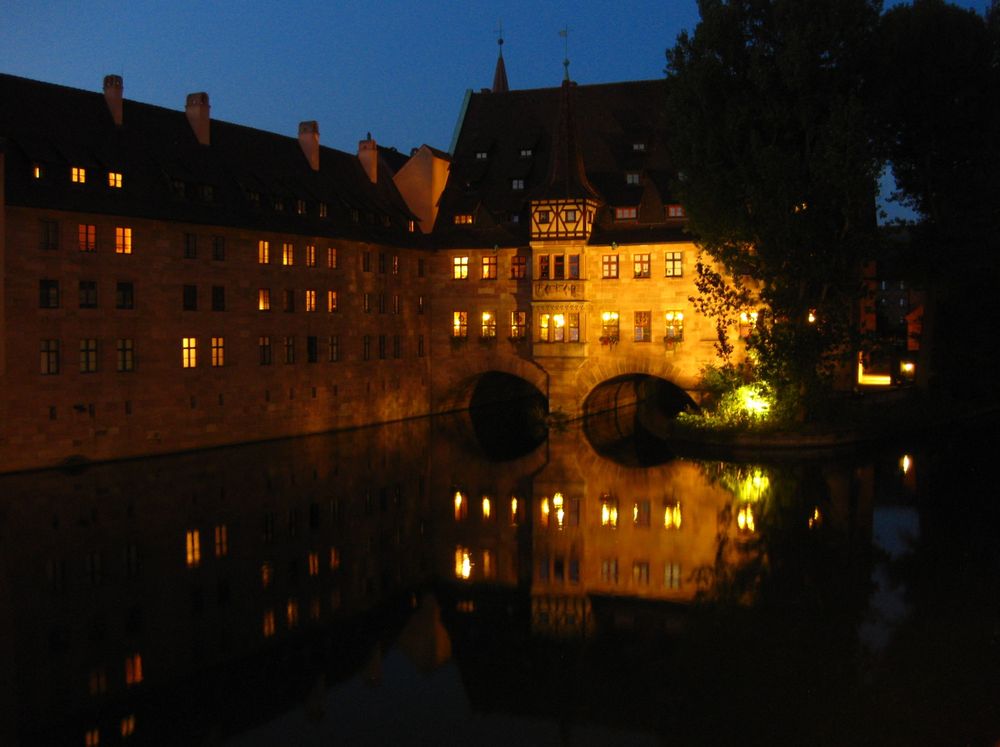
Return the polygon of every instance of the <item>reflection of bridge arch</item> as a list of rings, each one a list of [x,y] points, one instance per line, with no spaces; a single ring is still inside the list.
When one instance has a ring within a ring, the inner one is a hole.
[[[477,387],[486,375],[493,373],[507,374],[528,383],[536,389],[545,397],[549,397],[549,377],[547,372],[536,364],[517,357],[495,355],[484,361],[478,356],[461,357],[456,356],[449,359],[435,375],[434,390],[434,411],[444,412],[468,409],[471,403]]]

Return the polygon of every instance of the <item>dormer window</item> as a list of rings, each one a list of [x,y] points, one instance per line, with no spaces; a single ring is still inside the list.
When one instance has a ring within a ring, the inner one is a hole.
[[[275,196],[273,199],[272,206],[275,212],[284,212],[284,202],[281,197]]]
[[[473,216],[470,214],[456,214],[453,220],[455,225],[469,225],[473,224]]]
[[[488,157],[488,153],[485,151],[476,151],[475,157],[477,161],[485,161]]]
[[[524,190],[525,185],[524,183],[524,179],[520,178],[512,179],[511,184],[512,190],[519,191]]]
[[[303,216],[306,212],[306,201],[302,199],[298,199],[296,202],[296,213]]]
[[[520,151],[520,158],[530,158],[533,154],[533,150],[530,148],[522,148]]]
[[[637,207],[619,207],[615,209],[615,221],[621,221],[636,220],[637,216]]]
[[[108,174],[108,186],[111,188],[121,189],[123,185],[123,176],[121,172],[110,171]]]
[[[640,174],[637,172],[626,172],[626,183],[629,185],[639,185],[640,181]]]
[[[684,218],[686,215],[685,211],[682,205],[678,204],[670,204],[666,206],[667,218]]]
[[[632,147],[633,152],[637,152],[637,153],[646,151],[646,146],[645,142],[633,142]]]
[[[207,184],[198,185],[198,197],[202,202],[209,203],[214,202],[214,186]]]
[[[36,164],[32,166],[32,178],[36,180],[40,180],[43,175],[43,171],[41,165]]]
[[[246,194],[249,201],[254,205],[259,206],[260,202],[260,193],[256,191],[252,190],[248,190]]]
[[[327,204],[324,202],[320,202],[318,207],[319,217],[322,218],[326,218],[328,213]]]
[[[182,179],[171,179],[171,191],[174,196],[180,198],[186,197],[186,186]]]
[[[86,182],[86,169],[82,167],[71,167],[71,181],[74,183],[78,183],[82,184]]]

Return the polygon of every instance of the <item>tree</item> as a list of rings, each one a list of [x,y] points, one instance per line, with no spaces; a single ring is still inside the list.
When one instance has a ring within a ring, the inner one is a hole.
[[[872,252],[874,239],[876,179],[880,170],[862,94],[869,47],[879,16],[878,0],[699,0],[701,20],[692,35],[683,32],[667,55],[670,148],[679,173],[675,187],[688,212],[689,225],[700,247],[732,277],[747,280],[738,284],[755,288],[760,312],[757,331],[748,342],[763,375],[780,390],[806,401],[829,385],[834,363],[854,351],[852,321],[860,291],[860,261]]]
[[[913,4],[894,7],[882,18],[875,47],[878,52],[869,89],[869,98],[877,127],[875,131],[884,158],[891,163],[898,186],[897,200],[919,212],[920,218],[911,229],[906,267],[911,279],[927,288],[919,375],[939,374],[958,388],[968,388],[970,374],[984,368],[978,363],[992,354],[992,319],[982,314],[982,295],[995,293],[1000,235],[1000,179],[1000,7],[995,0],[987,17],[937,0],[916,0]]]

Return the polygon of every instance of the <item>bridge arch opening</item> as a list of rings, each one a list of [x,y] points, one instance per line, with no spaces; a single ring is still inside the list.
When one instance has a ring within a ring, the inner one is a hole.
[[[484,452],[492,458],[499,460],[515,459],[533,451],[547,436],[546,417],[548,404],[546,396],[532,383],[515,375],[498,371],[488,371],[477,378],[472,391],[469,406],[469,413],[475,435]]]
[[[583,403],[583,428],[588,441],[597,452],[623,464],[646,466],[666,462],[673,458],[667,438],[670,423],[679,413],[689,409],[697,409],[697,404],[683,389],[665,379],[647,374],[626,374],[604,381],[593,388]]]

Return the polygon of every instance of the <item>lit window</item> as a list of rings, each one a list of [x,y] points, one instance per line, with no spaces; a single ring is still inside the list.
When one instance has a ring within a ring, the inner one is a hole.
[[[78,229],[78,247],[80,251],[87,252],[92,252],[96,250],[96,226],[88,224],[79,224]]]
[[[516,255],[511,258],[511,279],[522,279],[527,277],[527,257],[522,255]]]
[[[664,529],[679,529],[682,521],[681,504],[678,502],[664,504]]]
[[[224,366],[224,337],[211,337],[211,367],[220,367]]]
[[[414,220],[409,220],[407,225],[408,229],[408,232],[413,233],[415,232],[416,228],[416,224]]]
[[[618,584],[618,562],[617,558],[606,558],[601,560],[601,581],[606,584]]]
[[[332,313],[338,310],[338,298],[337,291],[333,290],[328,290],[327,295],[327,307],[328,313]]]
[[[670,204],[666,206],[667,218],[683,218],[686,214],[685,210],[681,204]]]
[[[316,250],[315,245],[306,245],[306,257],[305,262],[307,267],[316,267]]]
[[[132,229],[129,227],[116,227],[115,232],[115,252],[118,254],[125,254],[127,255],[132,253]]]
[[[81,184],[86,182],[86,169],[81,167],[71,167],[71,181],[74,183],[79,183]]]
[[[665,313],[666,327],[665,337],[668,342],[674,342],[683,340],[683,329],[684,315],[682,311],[676,310],[672,310]]]
[[[270,302],[270,292],[269,288],[258,288],[258,309],[261,311],[269,311],[271,307]]]
[[[617,279],[619,276],[619,256],[611,254],[613,255],[602,255],[602,278],[607,279]]]
[[[466,311],[453,311],[453,323],[452,336],[455,338],[463,338],[467,337],[468,331],[468,316]]]
[[[468,277],[469,265],[469,256],[460,256],[458,257],[453,257],[453,279],[465,279]]]
[[[481,337],[488,339],[496,338],[496,317],[494,313],[490,311],[483,311],[481,317]]]
[[[615,209],[615,220],[619,221],[632,220],[636,220],[637,216],[637,207],[619,207]]]
[[[533,152],[531,148],[522,148],[520,151],[520,158],[529,158],[532,156]]]
[[[633,525],[637,527],[650,527],[650,502],[647,500],[640,500],[633,503]]]
[[[512,190],[519,191],[524,190],[525,186],[524,179],[520,178],[512,179],[511,184]]]
[[[577,210],[573,209],[567,209],[563,211],[563,219],[566,224],[571,224],[576,223],[578,216]]]
[[[475,155],[477,161],[478,160],[486,160],[488,157],[488,153],[485,151],[477,151]]]
[[[275,618],[274,611],[269,609],[264,612],[262,624],[262,633],[265,638],[272,637],[275,633]]]
[[[305,311],[310,312],[316,312],[316,291],[308,289],[305,292]]]
[[[294,264],[294,251],[293,244],[289,243],[283,243],[282,248],[282,264],[285,266],[290,266]]]
[[[755,522],[753,512],[750,505],[744,505],[739,510],[737,514],[737,525],[740,532],[751,533],[755,533]]]
[[[183,368],[192,368],[196,367],[197,359],[197,345],[196,338],[192,337],[186,337],[182,339],[182,364]]]
[[[752,332],[756,325],[758,318],[758,312],[754,310],[749,312],[744,311],[740,313],[739,330],[739,336],[742,338],[747,338]]]
[[[678,563],[666,562],[664,565],[664,587],[668,589],[678,590],[681,585],[681,565]]]
[[[186,531],[185,539],[186,555],[186,565],[190,568],[198,567],[200,564],[200,534],[199,530]]]
[[[473,218],[472,214],[456,214],[453,220],[455,225],[469,225],[473,224]]]
[[[682,277],[682,252],[665,252],[665,277]]]
[[[108,172],[108,186],[112,188],[122,188],[123,182],[123,176],[121,172],[115,172],[111,171],[113,172]]]
[[[142,663],[141,654],[135,653],[125,659],[125,675],[126,685],[131,686],[141,683],[143,679]]]
[[[43,174],[43,170],[41,166],[37,164],[32,166],[32,171],[31,171],[33,179],[38,180],[42,178]]]
[[[214,531],[215,557],[224,557],[228,555],[228,534],[227,527],[225,524],[215,525]]]
[[[640,176],[638,172],[626,172],[626,185],[639,185],[640,181]]]
[[[327,259],[326,263],[328,268],[332,269],[336,269],[338,265],[338,253],[336,247],[327,247]]]
[[[270,264],[269,246],[269,242],[265,240],[260,240],[258,243],[258,264]]]
[[[638,253],[633,256],[633,273],[635,278],[649,278],[651,275],[651,271],[650,254],[646,253]]]
[[[618,507],[617,500],[609,496],[605,495],[601,500],[601,525],[612,528],[617,527],[618,517]]]
[[[516,339],[522,339],[527,336],[526,311],[512,311],[511,316],[510,337]]]
[[[496,255],[489,255],[482,257],[481,278],[493,280],[497,278],[497,273],[498,259]]]
[[[651,342],[651,312],[647,311],[636,311],[634,314],[634,342]]]

